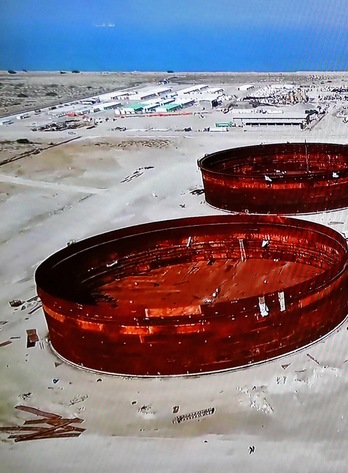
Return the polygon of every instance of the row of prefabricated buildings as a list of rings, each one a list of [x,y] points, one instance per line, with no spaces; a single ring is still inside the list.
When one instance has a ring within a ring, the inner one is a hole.
[[[30,111],[9,117],[0,120],[0,125],[7,125],[12,124],[14,119],[23,119],[32,117],[46,111],[50,112],[55,118],[67,116],[72,117],[111,110],[120,115],[143,114],[155,112],[162,113],[170,113],[193,105],[198,103],[204,108],[210,109],[231,98],[225,95],[223,88],[213,87],[205,85],[198,85],[175,91],[170,87],[159,86],[155,87],[146,87],[139,89],[133,89],[115,91],[88,98],[70,103],[61,104],[43,109]]]
[[[251,128],[263,126],[287,126],[303,128],[316,115],[310,115],[315,111],[307,109],[312,107],[308,104],[306,108],[301,105],[295,106],[291,112],[285,112],[281,107],[251,107],[242,102],[238,106],[230,107],[231,97],[225,94],[224,89],[219,87],[212,87],[204,84],[197,85],[174,91],[170,86],[147,87],[122,91],[116,91],[94,97],[81,101],[85,108],[84,113],[90,113],[114,109],[116,115],[126,115],[154,113],[165,113],[176,112],[187,107],[197,104],[203,109],[210,109],[222,104],[227,107],[234,126],[241,126],[245,128]]]
[[[86,112],[96,112],[114,109],[116,114],[125,115],[141,113],[161,112],[165,113],[172,112],[191,106],[197,103],[204,107],[209,108],[215,107],[229,98],[225,94],[223,88],[213,88],[205,85],[197,85],[175,91],[170,87],[159,86],[154,88],[144,88],[136,90],[134,89],[122,91],[116,91],[90,98],[81,101],[81,104],[89,106]]]
[[[231,126],[247,128],[272,127],[298,127],[302,128],[316,117],[317,112],[311,104],[293,106],[291,111],[286,111],[279,107],[269,106],[255,107],[243,101],[236,103],[230,96],[226,95],[222,87],[214,87],[204,84],[176,90],[169,86],[144,87],[138,89],[134,88],[110,92],[70,103],[62,104],[49,108],[53,116],[58,118],[67,116],[71,117],[112,110],[119,116],[130,116],[138,114],[158,113],[165,114],[178,111],[196,104],[200,106],[200,110],[206,109],[208,110],[219,105],[223,106],[225,112],[229,112],[228,126],[223,121],[220,126],[215,128],[219,131],[227,130]],[[13,123],[13,118],[21,119],[30,117],[44,110],[39,110],[7,118],[0,122],[0,126]]]

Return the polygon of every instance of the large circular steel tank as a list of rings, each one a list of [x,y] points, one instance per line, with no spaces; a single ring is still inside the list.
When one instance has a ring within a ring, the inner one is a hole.
[[[36,271],[36,283],[47,321],[52,348],[63,358],[79,366],[98,371],[121,374],[150,376],[204,373],[230,369],[273,358],[304,346],[324,336],[340,324],[347,315],[347,244],[344,237],[330,228],[299,220],[276,216],[223,215],[156,222],[113,231],[81,241],[61,250],[42,263]]]
[[[312,143],[287,143],[251,146],[229,149],[206,155],[197,162],[202,174],[206,201],[213,206],[227,211],[268,214],[286,214],[307,213],[348,207],[348,146],[340,144]]]

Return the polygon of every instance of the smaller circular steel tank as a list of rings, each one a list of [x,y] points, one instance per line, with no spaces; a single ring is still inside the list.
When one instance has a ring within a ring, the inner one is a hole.
[[[51,344],[56,353],[73,364],[93,370],[117,374],[148,376],[204,373],[230,369],[274,358],[306,345],[327,334],[343,321],[347,313],[347,242],[339,233],[327,227],[299,220],[276,216],[223,215],[156,222],[113,231],[84,240],[67,247],[51,256],[38,267],[35,278],[47,322]]]
[[[288,143],[251,146],[229,149],[206,155],[197,162],[202,174],[206,200],[211,205],[225,211],[268,214],[287,214],[306,213],[330,210],[348,207],[348,146],[339,144],[315,143]]]

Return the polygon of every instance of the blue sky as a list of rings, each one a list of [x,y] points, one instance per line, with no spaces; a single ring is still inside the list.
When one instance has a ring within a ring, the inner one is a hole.
[[[114,23],[118,25],[137,25],[146,23],[152,26],[163,24],[174,26],[190,25],[231,27],[236,26],[295,26],[314,25],[319,28],[325,25],[331,25],[339,27],[347,26],[348,12],[348,0],[195,0],[62,0],[58,1],[48,0],[0,0],[1,20],[2,24],[10,23],[11,27],[27,23],[71,24],[91,25],[106,23]]]
[[[348,0],[138,0],[0,0],[0,68],[43,67],[86,67],[89,55],[91,68],[108,67],[138,69],[148,68],[155,70],[159,68],[164,55],[173,55],[173,64],[180,68],[180,56],[184,68],[191,66],[203,70],[211,64],[210,70],[214,70],[213,57],[203,57],[202,48],[211,56],[216,55],[216,69],[227,70],[236,68],[240,53],[245,50],[245,68],[271,70],[281,66],[286,67],[286,58],[292,61],[290,68],[307,69],[315,66],[323,70],[347,70],[348,49]],[[101,57],[102,44],[117,48],[119,54],[111,60]],[[232,45],[240,51],[231,51]],[[230,59],[223,60],[223,54]]]

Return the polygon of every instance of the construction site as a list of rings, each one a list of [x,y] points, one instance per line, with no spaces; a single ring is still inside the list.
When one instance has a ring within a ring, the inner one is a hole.
[[[348,233],[346,93],[348,78],[346,73],[270,75],[185,74],[146,76],[117,76],[117,86],[102,86],[103,75],[93,78],[91,88],[64,100],[69,88],[69,74],[23,79],[25,73],[5,78],[9,94],[1,109],[1,235],[0,336],[2,392],[0,404],[1,457],[4,471],[59,472],[80,470],[93,473],[96,469],[171,472],[230,470],[231,462],[242,471],[268,472],[279,467],[284,473],[346,471],[348,358],[347,341],[347,241]],[[32,86],[45,92],[24,108],[11,102],[12,84],[26,81],[22,93],[28,96]],[[56,83],[56,102],[39,83]],[[87,77],[71,74],[75,85]],[[295,121],[286,126],[286,116]],[[259,122],[251,127],[251,116]]]

